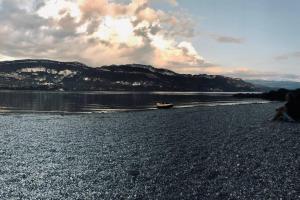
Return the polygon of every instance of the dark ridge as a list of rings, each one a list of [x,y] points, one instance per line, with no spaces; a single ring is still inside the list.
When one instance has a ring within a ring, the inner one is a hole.
[[[96,68],[90,67],[84,64],[77,62],[64,62],[40,59],[26,59],[28,60],[5,61],[0,63],[0,89],[38,89],[49,90],[88,91],[95,90],[99,91],[103,90],[120,91],[193,91],[216,92],[234,92],[257,91],[261,89],[252,84],[239,79],[231,78],[218,75],[211,75],[201,74],[197,75],[179,74],[167,69],[161,69],[148,65],[134,64],[105,66]]]

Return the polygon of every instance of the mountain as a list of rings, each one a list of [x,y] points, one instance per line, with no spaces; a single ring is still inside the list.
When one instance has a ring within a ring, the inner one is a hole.
[[[204,74],[200,75],[179,74],[169,70],[155,68],[151,66],[138,64],[122,65],[115,65],[93,68],[78,62],[61,62],[49,60],[18,60],[14,61],[8,61],[0,62],[0,89],[24,89],[55,90],[81,91],[86,90],[107,90],[118,91],[122,90],[137,91],[226,91],[258,91],[257,87],[240,79],[236,79],[217,75],[208,75]]]
[[[247,80],[247,82],[249,82],[255,85],[255,86],[262,87],[266,87],[274,89],[277,89],[282,88],[292,90],[300,88],[300,82],[286,81],[278,81],[260,80]]]

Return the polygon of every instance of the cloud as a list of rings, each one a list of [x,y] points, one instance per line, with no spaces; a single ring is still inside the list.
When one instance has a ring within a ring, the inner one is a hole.
[[[233,68],[225,70],[224,69],[220,69],[220,71],[217,71],[225,75],[233,77],[237,77],[242,78],[246,80],[256,79],[269,80],[280,80],[299,81],[300,79],[300,74],[285,74],[272,71],[250,70],[252,69],[250,69],[245,67],[242,67],[238,68]]]
[[[193,68],[193,73],[197,73],[203,69],[211,66],[197,51],[189,40],[194,34],[193,21],[189,18],[187,14],[179,14],[155,9],[150,6],[150,0],[133,0],[128,3],[116,3],[115,1],[103,0],[59,0],[29,0],[25,2],[20,0],[0,0],[0,20],[1,24],[0,31],[0,54],[10,58],[44,58],[64,60],[77,60],[95,66],[114,64],[136,63],[149,64],[159,67],[163,67],[182,72],[184,69]],[[174,6],[178,5],[177,1],[171,0],[166,0]]]
[[[176,1],[178,0],[166,0],[170,5],[174,6],[178,6],[180,4]]]
[[[0,61],[10,60],[14,58],[10,57],[9,57],[5,55],[0,54]]]
[[[45,58],[66,61],[76,60],[95,67],[105,65],[135,63],[148,64],[158,67],[167,68],[180,73],[188,73],[197,74],[201,73],[214,74],[221,74],[249,79],[275,79],[300,80],[299,75],[259,71],[254,71],[247,68],[230,68],[215,64],[202,57],[190,41],[194,36],[194,21],[187,16],[189,14],[168,12],[152,8],[149,0],[133,0],[128,3],[119,3],[107,0],[59,0],[29,0],[25,2],[21,0],[0,0],[0,60],[24,58]],[[239,38],[209,34],[218,42],[239,44],[244,42],[243,38]],[[276,58],[282,60],[300,56],[299,51]]]
[[[210,34],[211,37],[216,41],[222,43],[227,43],[240,44],[245,42],[246,41],[242,38],[235,37],[229,36],[225,36],[214,34]]]
[[[286,54],[279,55],[275,57],[274,56],[275,60],[285,60],[297,58],[300,58],[300,51],[295,51],[297,52],[294,52]]]

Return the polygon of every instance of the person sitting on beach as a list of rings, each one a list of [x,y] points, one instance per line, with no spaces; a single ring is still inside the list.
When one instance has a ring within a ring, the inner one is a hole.
[[[278,111],[273,119],[273,121],[281,121],[279,120],[291,122],[299,121],[300,119],[300,103],[297,99],[297,98],[296,94],[290,93],[289,92],[286,96],[286,99],[287,103],[283,106],[275,110]]]

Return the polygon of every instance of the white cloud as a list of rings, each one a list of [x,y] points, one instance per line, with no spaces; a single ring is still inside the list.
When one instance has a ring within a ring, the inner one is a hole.
[[[150,7],[148,0],[132,0],[128,5],[106,0],[80,0],[76,1],[68,0],[47,0],[43,1],[35,0],[29,0],[21,4],[19,0],[2,0],[0,11],[0,19],[1,23],[0,32],[0,53],[7,56],[6,58],[26,57],[29,58],[45,58],[65,60],[77,60],[95,66],[114,64],[136,63],[149,64],[159,67],[165,67],[173,70],[180,71],[188,67],[193,69],[194,74],[202,70],[201,68],[210,66],[199,54],[190,42],[185,41],[185,37],[191,37],[193,32],[193,26],[190,26],[190,20],[182,15],[176,15],[159,10]],[[177,5],[177,1],[170,1],[173,5]]]
[[[11,57],[4,55],[0,54],[0,61],[10,60],[14,58],[12,57]]]

